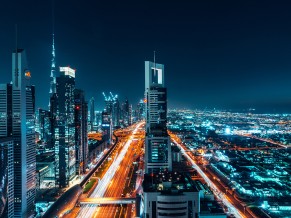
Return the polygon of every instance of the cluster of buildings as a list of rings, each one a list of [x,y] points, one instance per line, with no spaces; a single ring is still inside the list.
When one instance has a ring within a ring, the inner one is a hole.
[[[74,184],[79,177],[87,171],[93,159],[111,144],[114,129],[130,125],[137,120],[142,119],[144,114],[144,102],[140,101],[135,112],[127,100],[119,106],[118,97],[105,100],[106,106],[105,110],[101,112],[95,111],[93,97],[88,104],[84,91],[76,87],[76,70],[69,67],[61,67],[57,69],[55,63],[55,53],[53,44],[50,90],[49,110],[40,108],[36,110],[35,101],[35,87],[30,83],[31,73],[27,65],[25,49],[16,49],[12,55],[12,79],[10,83],[0,85],[0,153],[1,157],[0,164],[0,216],[11,217],[33,217],[35,213],[35,204],[38,197],[46,197],[50,196],[45,190],[54,190],[52,196],[62,192],[61,190]],[[101,133],[101,141],[95,142],[89,151],[88,132]]]
[[[290,176],[291,172],[290,161],[291,155],[289,147],[290,115],[286,114],[266,114],[236,113],[216,111],[171,110],[169,114],[168,128],[178,134],[183,142],[196,158],[196,162],[203,168],[210,170],[226,188],[243,201],[267,213],[272,217],[286,217],[290,216],[291,195]]]

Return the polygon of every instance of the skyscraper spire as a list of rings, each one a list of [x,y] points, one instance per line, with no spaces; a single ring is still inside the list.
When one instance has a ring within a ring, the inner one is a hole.
[[[50,83],[50,98],[55,92],[56,94],[56,72],[55,55],[55,43],[54,38],[55,40],[54,25],[54,0],[52,0],[52,53],[51,66]]]

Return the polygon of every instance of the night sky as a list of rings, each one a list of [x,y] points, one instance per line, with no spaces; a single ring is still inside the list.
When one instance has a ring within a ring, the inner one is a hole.
[[[68,0],[55,0],[55,24],[56,58],[57,66],[70,66],[77,69],[76,76],[77,87],[85,90],[87,100],[94,95],[97,108],[101,109],[104,105],[101,91],[118,93],[121,101],[127,98],[135,106],[144,93],[144,60],[153,60],[153,50],[157,53],[157,62],[165,64],[165,76],[168,89],[168,100],[170,108],[214,108],[243,109],[251,107],[266,112],[291,112],[291,1],[263,1],[183,0],[176,1],[168,0],[103,1],[91,0],[86,1]],[[36,85],[37,106],[47,108],[48,100],[51,52],[52,14],[51,0],[19,0],[1,1],[0,12],[0,83],[11,82],[11,53],[15,46],[14,25],[18,24],[18,41],[19,47],[26,49],[28,62],[32,75],[32,83]]]

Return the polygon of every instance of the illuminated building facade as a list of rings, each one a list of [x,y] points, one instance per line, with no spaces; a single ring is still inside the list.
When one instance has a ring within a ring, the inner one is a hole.
[[[0,217],[3,217],[14,218],[14,171],[13,164],[14,160],[13,153],[14,155],[13,148],[13,142],[12,138],[8,137],[4,138],[0,138],[0,188],[1,186],[0,193]]]
[[[122,116],[120,117],[122,117],[122,121],[124,126],[128,126],[131,125],[131,118],[130,105],[128,99],[126,99],[124,103],[122,105],[122,110],[121,108],[122,114],[121,112]]]
[[[143,217],[150,218],[174,217],[185,218],[197,218],[200,210],[200,199],[199,192],[190,177],[184,175],[177,172],[166,172],[162,172],[150,174],[145,174],[143,185],[143,194],[142,196],[144,212],[143,213]]]
[[[89,128],[90,131],[94,131],[95,117],[95,101],[93,97],[90,99],[89,108],[90,106],[89,111],[90,109],[89,116],[90,114],[89,122],[89,126],[90,130]]]
[[[74,99],[75,81],[75,70],[68,67],[60,67],[60,76],[56,78],[56,93],[51,100],[52,108],[54,115],[54,146],[55,150],[56,180],[56,185],[60,188],[67,187],[70,183],[76,176],[76,158],[75,135],[75,103]]]
[[[103,134],[102,138],[107,144],[111,144],[112,138],[112,123],[111,114],[106,111],[103,111],[102,114],[102,125],[101,123]]]
[[[190,218],[198,217],[200,209],[200,200],[199,193],[191,178],[183,174],[176,172],[172,172],[172,159],[170,138],[167,131],[167,89],[165,88],[164,77],[164,65],[153,62],[145,61],[145,83],[146,121],[145,155],[145,172],[143,184],[142,199],[142,217],[151,218],[173,217]]]
[[[34,209],[36,186],[35,176],[36,170],[36,155],[35,132],[35,120],[34,116],[35,112],[35,87],[30,85],[30,79],[31,75],[28,69],[26,59],[26,55],[24,49],[17,49],[12,56],[12,130],[14,145],[14,217],[28,217],[34,214]]]
[[[136,118],[137,120],[141,120],[144,119],[145,108],[145,104],[142,98],[137,105],[136,112]]]
[[[51,56],[52,54],[51,66],[50,83],[50,97],[52,97],[52,95],[56,93],[56,70],[55,53],[55,47],[54,36],[54,32],[52,35],[52,52]]]
[[[85,100],[85,96],[83,91],[79,89],[75,89],[75,94],[74,92],[75,98],[75,134],[76,156],[76,173],[79,175],[84,174],[87,166],[88,156],[88,133],[87,129],[88,105],[86,101]]]
[[[146,128],[145,161],[145,172],[148,173],[157,172],[163,169],[171,171],[172,167],[171,152],[170,138],[167,132],[167,90],[164,83],[164,65],[152,62],[146,61],[145,64],[145,86],[146,108]]]
[[[116,95],[114,96],[110,91],[110,95],[108,96],[106,96],[104,92],[103,93],[105,100],[105,111],[111,115],[112,126],[115,127],[121,126],[120,125],[120,106],[118,98],[118,95]]]
[[[10,84],[0,84],[0,129],[0,137],[3,137],[12,136],[12,85]]]
[[[52,137],[51,130],[51,113],[47,110],[41,109],[41,107],[38,111],[38,120],[40,139],[41,140],[46,143],[46,148],[50,148],[52,147],[51,140],[51,135]]]

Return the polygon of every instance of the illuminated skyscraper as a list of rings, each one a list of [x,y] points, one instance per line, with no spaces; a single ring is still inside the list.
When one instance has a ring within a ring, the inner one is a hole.
[[[52,1],[52,43],[51,64],[50,82],[50,97],[52,97],[56,92],[56,70],[55,53],[55,34],[54,27],[55,23],[54,10],[54,1]],[[49,103],[50,105],[50,102]]]
[[[144,108],[145,104],[143,100],[144,99],[141,99],[137,105],[136,112],[136,116],[137,120],[141,120],[144,119],[145,107]]]
[[[0,111],[0,137],[3,137],[12,136],[12,85],[10,84],[0,84],[0,106],[1,104]]]
[[[30,79],[31,75],[27,65],[25,51],[22,49],[17,49],[17,51],[13,53],[12,58],[12,130],[14,145],[14,217],[27,217],[33,215],[34,211],[35,193],[36,183],[35,179],[36,165],[36,154],[34,118],[35,110],[35,87],[30,85]]]
[[[89,123],[90,127],[90,131],[93,131],[94,130],[93,126],[94,128],[95,120],[95,101],[93,96],[90,100],[90,120],[89,118],[90,124]]]
[[[163,169],[168,169],[170,172],[172,168],[171,153],[171,148],[169,136],[167,132],[167,90],[164,83],[164,65],[152,62],[146,61],[145,64],[145,86],[146,108],[146,133],[145,156],[145,169],[146,173],[150,173],[162,170]]]
[[[103,111],[102,114],[102,128],[103,134],[102,138],[107,144],[111,144],[112,138],[112,123],[111,114],[109,112],[105,111]]]
[[[40,137],[39,135],[40,140],[41,140],[46,143],[46,148],[52,148],[51,139],[51,115],[50,111],[39,108],[38,111],[38,119],[39,131]]]
[[[14,171],[13,167],[14,163],[13,150],[13,142],[12,138],[8,137],[4,138],[0,137],[0,188],[0,217],[14,218]]]
[[[77,89],[75,89],[75,134],[76,156],[76,171],[78,175],[84,174],[87,166],[88,156],[88,133],[87,129],[88,105],[86,101],[85,100],[85,96],[83,90]]]
[[[165,88],[164,77],[164,65],[146,61],[145,64],[145,82],[146,112],[145,169],[146,174],[144,176],[142,197],[143,201],[143,217],[153,218],[160,217],[192,217],[190,218],[198,217],[199,211],[199,192],[192,182],[191,178],[176,172],[171,172],[172,168],[171,149],[170,138],[167,132],[167,89]]]
[[[56,176],[56,185],[60,187],[60,188],[67,187],[71,181],[75,178],[76,174],[76,163],[75,130],[75,119],[74,121],[75,113],[74,91],[75,89],[75,70],[68,67],[60,67],[60,76],[56,78],[57,85],[56,88],[56,93],[51,100],[53,106],[54,128],[54,142],[55,154]]]

